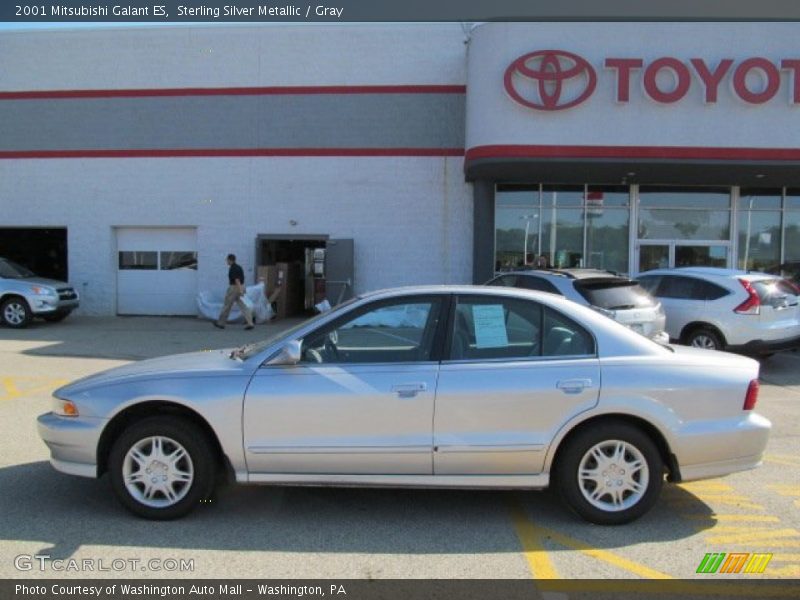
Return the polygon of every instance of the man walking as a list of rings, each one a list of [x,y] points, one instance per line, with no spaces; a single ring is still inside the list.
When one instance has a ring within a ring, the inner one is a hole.
[[[243,269],[236,262],[236,258],[234,254],[227,255],[227,263],[229,267],[228,277],[229,281],[229,286],[226,293],[222,310],[216,322],[213,323],[215,327],[222,329],[224,327],[234,303],[236,303],[244,316],[246,320],[245,330],[249,330],[254,328],[251,312],[241,299],[245,292],[244,283],[244,276]]]

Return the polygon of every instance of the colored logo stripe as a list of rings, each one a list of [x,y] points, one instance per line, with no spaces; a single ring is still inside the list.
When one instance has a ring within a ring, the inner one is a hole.
[[[737,574],[742,572],[750,574],[759,573],[763,573],[774,555],[771,553],[732,553],[728,554],[724,553],[707,553],[701,561],[696,571],[697,573],[710,574]]]

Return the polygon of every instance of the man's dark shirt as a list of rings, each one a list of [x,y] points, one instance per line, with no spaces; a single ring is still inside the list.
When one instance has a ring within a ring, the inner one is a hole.
[[[244,284],[244,276],[243,269],[237,263],[233,263],[230,267],[228,276],[230,285],[235,285],[237,278],[240,283]]]

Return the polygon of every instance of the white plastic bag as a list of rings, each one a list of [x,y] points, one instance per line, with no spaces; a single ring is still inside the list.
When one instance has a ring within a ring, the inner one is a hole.
[[[250,306],[254,323],[264,323],[273,318],[274,313],[265,296],[264,282],[253,286],[247,286],[245,294],[241,300]],[[218,292],[202,291],[197,294],[197,303],[199,314],[204,318],[211,320],[216,320],[220,314],[224,300],[222,294]],[[228,318],[228,323],[244,322],[243,318],[237,304],[234,305]]]

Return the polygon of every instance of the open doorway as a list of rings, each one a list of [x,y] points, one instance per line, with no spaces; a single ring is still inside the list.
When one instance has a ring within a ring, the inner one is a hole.
[[[301,316],[316,313],[315,306],[326,300],[333,306],[352,296],[353,280],[353,240],[332,240],[326,235],[273,235],[263,234],[256,237],[256,282],[264,281],[267,296],[272,301],[277,317]]]
[[[67,229],[58,227],[48,228],[16,227],[14,228],[0,228],[0,256],[11,260],[28,268],[39,276],[68,282]]]

